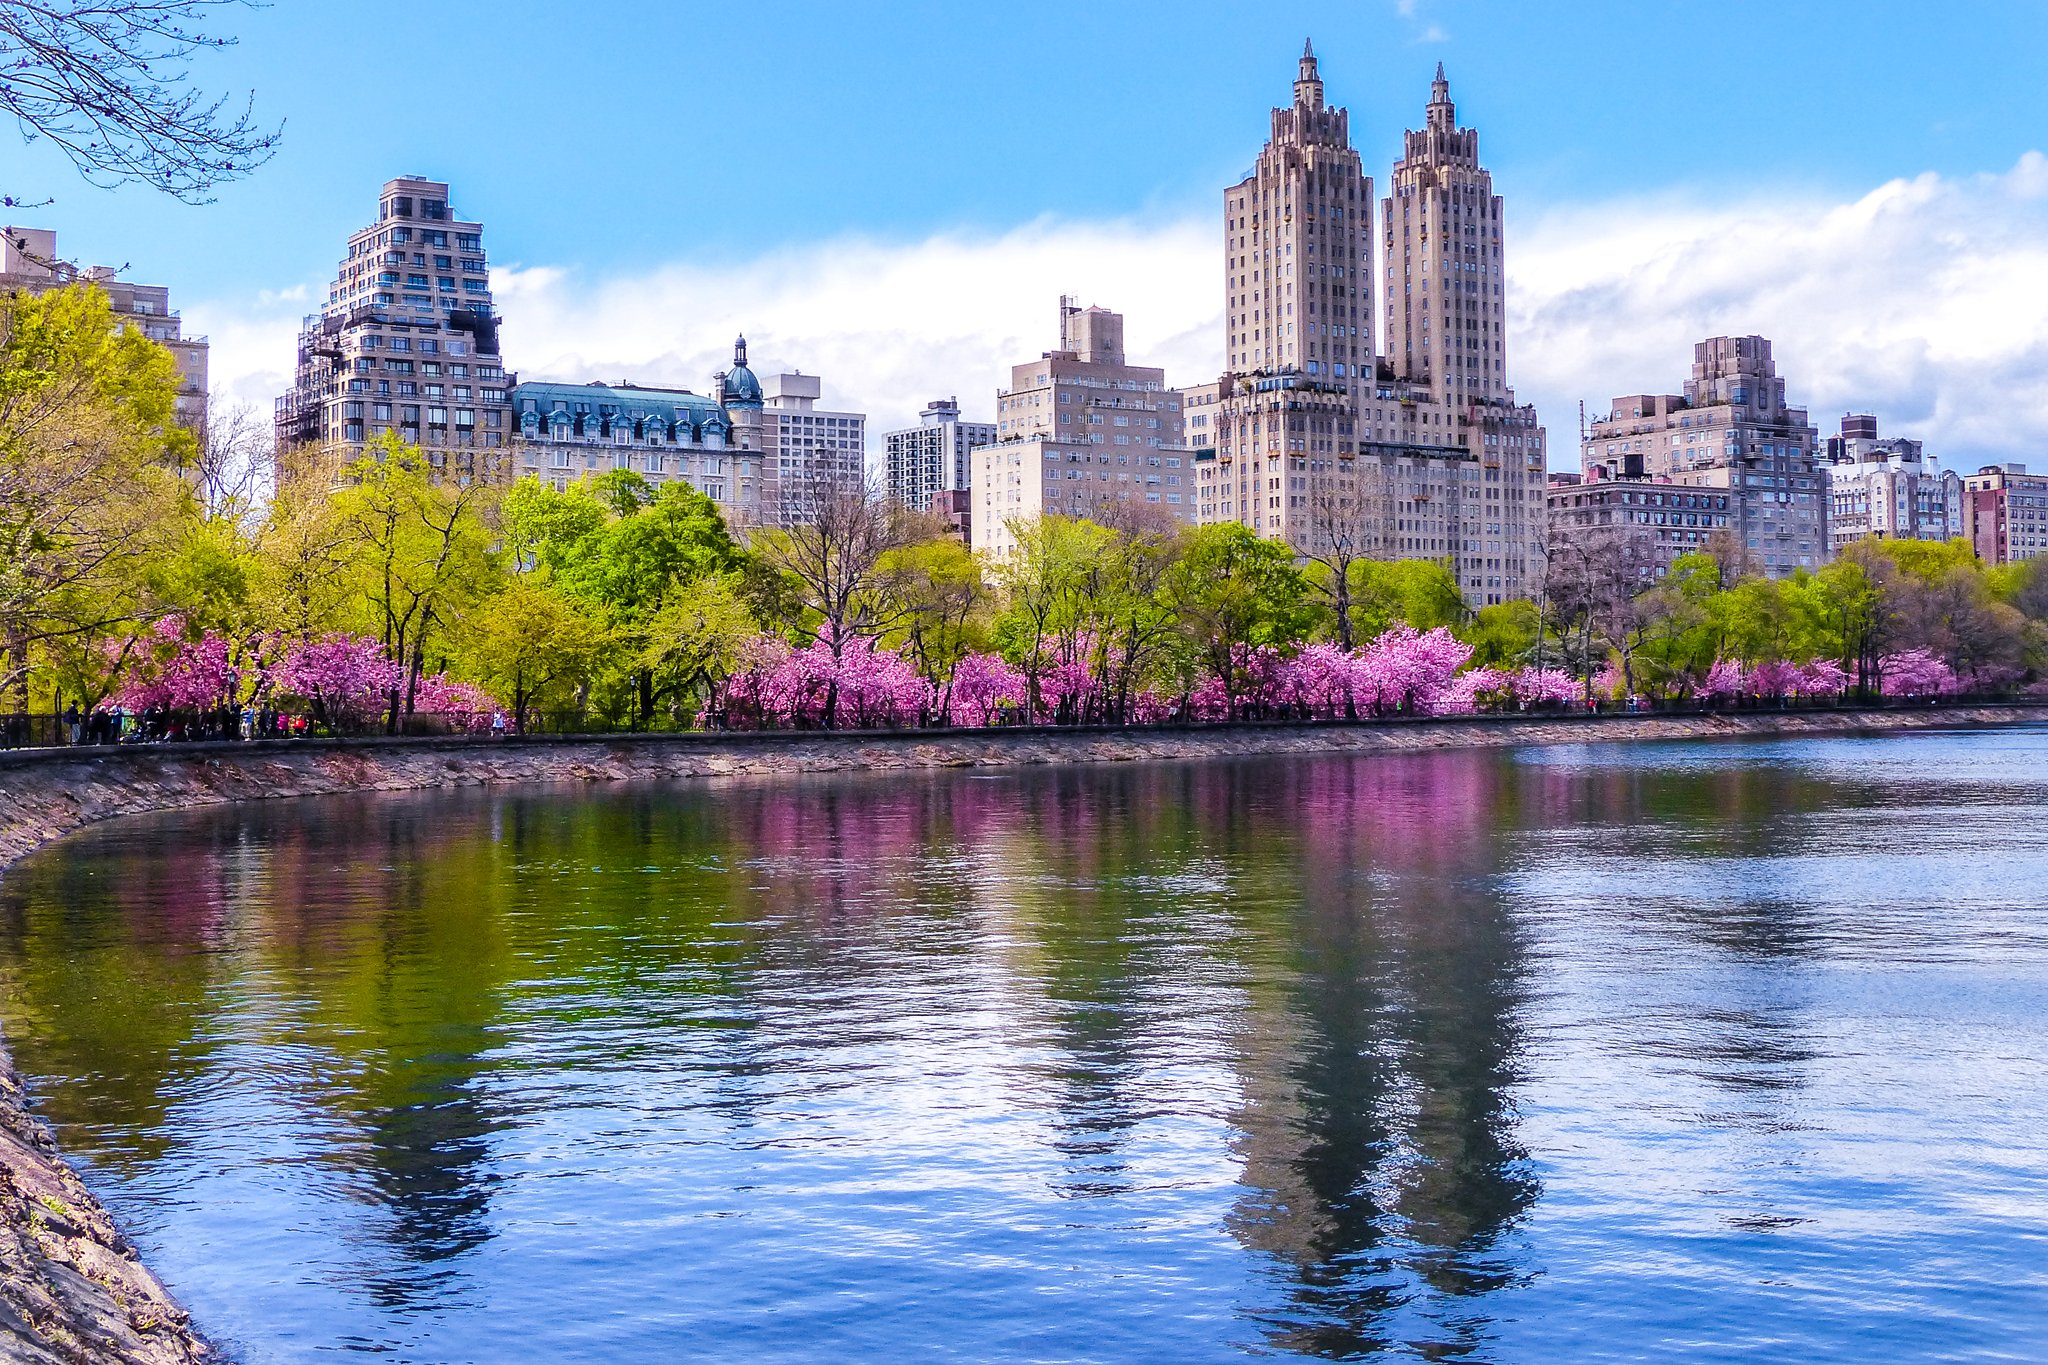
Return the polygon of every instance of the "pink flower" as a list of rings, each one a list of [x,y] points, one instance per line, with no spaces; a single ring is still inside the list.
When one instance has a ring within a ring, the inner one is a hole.
[[[1831,660],[1816,660],[1801,667],[1795,689],[1801,696],[1839,696],[1848,689],[1851,677],[1841,665]]]
[[[1887,655],[1878,660],[1882,694],[1889,696],[1935,696],[1951,694],[1959,690],[1958,679],[1947,663],[1926,649],[1915,649]]]
[[[1796,689],[1803,675],[1799,667],[1778,660],[1757,664],[1748,674],[1744,682],[1744,690],[1750,695],[1760,699],[1774,699],[1784,697]]]
[[[1022,673],[996,654],[970,654],[960,660],[954,670],[950,695],[951,703],[963,719],[980,726],[995,725],[1006,709],[1022,708],[1026,695],[1026,681]]]
[[[1718,658],[1708,671],[1706,679],[1699,689],[1702,696],[1710,698],[1727,698],[1741,695],[1745,685],[1744,671],[1738,662]]]
[[[1512,685],[1516,695],[1524,705],[1547,703],[1569,703],[1580,695],[1580,683],[1568,673],[1558,669],[1522,668],[1514,674]]]
[[[308,704],[319,718],[335,729],[361,728],[375,720],[388,706],[390,697],[404,682],[405,670],[387,657],[379,643],[364,636],[335,635],[290,646],[278,663],[273,675],[276,688],[285,699],[295,699]]]
[[[416,711],[444,718],[452,728],[475,733],[489,729],[491,715],[501,709],[495,699],[474,684],[452,681],[444,674],[435,674],[421,679],[415,693],[414,704]]]

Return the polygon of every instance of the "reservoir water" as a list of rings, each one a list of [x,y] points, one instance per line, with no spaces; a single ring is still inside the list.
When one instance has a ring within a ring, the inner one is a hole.
[[[2048,731],[1910,735],[613,787],[536,788],[278,802],[117,822],[43,851],[0,881],[0,1025],[64,1147],[204,1328],[250,1365],[374,1355],[385,1361],[928,1360],[1202,1361],[1260,1356],[1499,1361],[2037,1360],[2048,1345]]]

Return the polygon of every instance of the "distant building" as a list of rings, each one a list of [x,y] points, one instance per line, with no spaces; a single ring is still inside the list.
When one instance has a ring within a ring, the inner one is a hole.
[[[997,441],[997,426],[990,422],[976,422],[962,419],[957,398],[934,399],[919,413],[919,425],[883,434],[885,487],[889,496],[905,506],[922,511],[935,510],[940,494],[965,493],[971,488],[972,468],[970,453],[974,447]]]
[[[1045,514],[1083,517],[1107,524],[1127,524],[1149,520],[1194,523],[1194,502],[1182,492],[1171,492],[1164,480],[1186,478],[1187,451],[1163,447],[1155,452],[1115,454],[1091,443],[1058,441],[1036,436],[977,448],[970,523],[972,548],[997,559],[1016,549],[1015,525]]]
[[[1817,463],[1817,433],[1803,408],[1788,406],[1767,338],[1714,337],[1695,345],[1692,375],[1681,394],[1638,394],[1615,398],[1610,414],[1594,423],[1582,446],[1581,465],[1587,479],[1667,481],[1681,487],[1726,491],[1733,545],[1757,571],[1775,579],[1820,566],[1828,558],[1826,480]]]
[[[1964,534],[1962,478],[1924,456],[1922,443],[1904,438],[1880,438],[1875,415],[1845,415],[1838,435],[1825,439],[1823,471],[1829,491],[1828,534],[1833,554],[1866,537],[1944,541]]]
[[[384,184],[376,222],[352,235],[323,311],[306,318],[299,338],[293,388],[275,402],[275,433],[280,453],[309,446],[347,455],[388,432],[425,449],[431,465],[458,479],[503,476],[511,420],[508,382],[501,359],[481,223],[456,217],[446,183],[403,176]]]
[[[997,441],[1042,437],[1054,441],[1104,445],[1125,453],[1181,445],[1183,430],[1180,396],[1168,387],[1163,369],[1129,364],[1125,349],[1123,315],[1100,307],[1082,308],[1070,298],[1060,298],[1060,349],[1043,353],[1038,360],[1013,366],[1010,386],[997,394]]]
[[[1715,549],[1716,537],[1729,535],[1734,500],[1730,491],[1682,486],[1666,478],[1655,480],[1638,476],[1612,478],[1602,475],[1553,474],[1545,493],[1550,537],[1570,540],[1610,527],[1628,533],[1643,547],[1643,569],[1646,579],[1663,578],[1680,556]]]
[[[0,230],[0,290],[38,294],[75,283],[94,284],[106,293],[113,311],[121,320],[171,351],[180,371],[180,384],[175,402],[179,421],[195,431],[205,429],[208,388],[208,343],[205,337],[184,337],[179,313],[170,307],[167,287],[134,284],[120,279],[112,268],[101,266],[80,269],[59,260],[56,233],[51,230],[10,226]]]
[[[2001,564],[2033,559],[2048,553],[2048,475],[2030,475],[2025,464],[2008,463],[1983,467],[1976,475],[1963,476],[1963,534],[1969,539],[1977,557],[1987,564]]]
[[[971,548],[973,544],[972,531],[972,489],[941,491],[935,496],[930,510],[944,518],[946,534]]]
[[[1155,508],[1153,514],[1192,524],[1196,515],[1192,452],[1184,448],[1181,396],[1167,385],[1163,369],[1130,365],[1125,354],[1123,316],[1099,307],[1082,308],[1062,297],[1060,307],[1061,348],[1013,367],[1011,386],[998,394],[997,443],[974,449],[970,524],[973,547],[1000,556],[1015,547],[1009,521],[1050,512],[1105,521]],[[984,488],[984,474],[995,482]]]
[[[745,364],[745,342],[741,338],[734,371],[720,378],[725,400],[742,443],[759,452],[762,474],[757,518],[762,524],[784,526],[799,523],[813,512],[818,498],[829,490],[858,488],[865,483],[865,414],[818,408],[823,391],[821,378],[797,373],[776,374],[762,390]]]
[[[684,481],[709,496],[731,520],[742,519],[754,502],[759,475],[759,456],[732,444],[733,423],[718,400],[686,390],[643,387],[629,384],[522,382],[510,391],[518,426],[511,454],[514,476],[538,478],[560,491],[574,481],[611,470],[630,470],[656,485]]]
[[[1208,453],[1213,456],[1222,419],[1222,385],[1218,380],[1186,387],[1179,389],[1182,406],[1184,442],[1191,450]]]

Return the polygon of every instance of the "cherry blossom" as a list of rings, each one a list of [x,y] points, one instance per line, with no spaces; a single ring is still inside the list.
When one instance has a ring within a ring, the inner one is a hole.
[[[1953,694],[1959,689],[1958,679],[1948,664],[1928,650],[1916,649],[1883,656],[1878,663],[1882,694],[1889,696],[1937,696]]]
[[[315,717],[334,729],[360,729],[375,721],[387,708],[391,695],[404,683],[404,668],[388,658],[379,642],[365,637],[337,634],[288,646],[273,671],[274,684],[281,700],[306,704]]]
[[[997,724],[1006,710],[1022,708],[1026,695],[1026,681],[1023,674],[998,655],[985,653],[967,654],[954,668],[950,693],[951,705],[962,721],[981,726]]]

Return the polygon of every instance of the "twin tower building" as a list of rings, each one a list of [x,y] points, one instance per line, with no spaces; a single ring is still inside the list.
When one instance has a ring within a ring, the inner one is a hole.
[[[1350,140],[1347,110],[1328,106],[1312,46],[1301,57],[1291,106],[1272,111],[1271,135],[1250,176],[1224,193],[1226,371],[1213,383],[1169,391],[1153,371],[1122,365],[1118,354],[1064,350],[1019,368],[1000,400],[1002,443],[977,451],[973,516],[976,543],[1001,554],[1006,520],[1042,510],[1103,515],[1103,508],[1139,499],[1186,522],[1237,522],[1319,559],[1432,559],[1450,563],[1467,600],[1477,606],[1528,595],[1540,566],[1545,523],[1546,438],[1532,407],[1515,403],[1506,361],[1503,205],[1478,157],[1477,131],[1461,127],[1440,65],[1421,130],[1408,132],[1376,225],[1374,186]],[[1160,412],[1182,440],[1117,451],[1106,426],[1140,407],[1156,432]],[[1077,389],[1053,402],[1062,367]]]
[[[1234,521],[1318,559],[1433,559],[1451,564],[1468,603],[1483,605],[1529,595],[1541,565],[1545,501],[1545,432],[1507,384],[1502,204],[1479,160],[1476,131],[1460,127],[1440,65],[1421,129],[1408,132],[1385,197],[1378,199],[1350,139],[1347,111],[1328,106],[1312,47],[1301,55],[1291,106],[1277,109],[1253,174],[1224,193],[1225,370],[1215,382],[1174,390],[1160,370],[1129,365],[1119,316],[1062,304],[1060,349],[1014,368],[993,426],[959,423],[955,404],[927,410],[943,441],[922,430],[888,436],[889,491],[917,507],[945,506],[978,548],[1007,554],[1020,521],[1050,511],[1098,518],[1154,515],[1200,525]],[[813,412],[816,381],[802,395],[764,398],[740,354],[710,395],[631,386],[521,384],[505,370],[480,224],[457,218],[442,183],[405,177],[386,185],[377,222],[354,235],[323,309],[301,331],[293,387],[276,405],[279,450],[354,450],[388,432],[420,446],[448,478],[568,480],[602,468],[632,469],[653,481],[689,480],[738,522],[783,520],[803,511],[787,491],[815,486],[817,473],[860,480],[865,433],[857,415]]]

